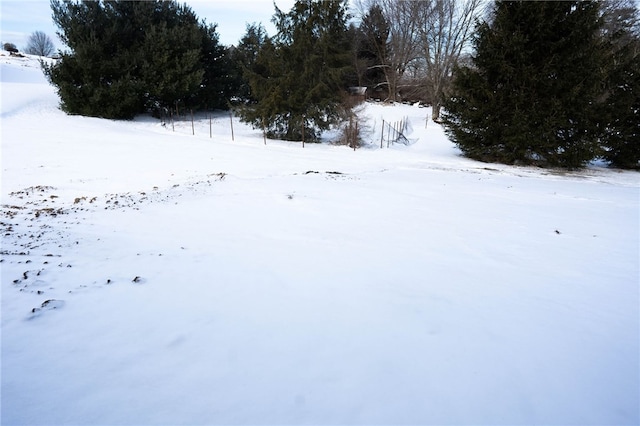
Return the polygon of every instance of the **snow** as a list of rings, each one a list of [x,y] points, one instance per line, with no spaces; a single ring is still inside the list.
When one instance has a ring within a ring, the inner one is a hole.
[[[149,117],[123,122],[65,115],[33,58],[18,60],[2,56],[0,60],[2,148],[2,320],[2,424],[152,425],[161,424],[640,424],[639,174],[595,166],[575,172],[479,163],[463,158],[420,106],[368,104],[359,114],[367,119],[366,146],[356,151],[329,143],[307,145],[263,139],[261,133],[235,120],[232,140],[228,113],[214,115],[210,139],[208,117],[197,117],[193,136],[189,117],[166,127]],[[412,145],[380,146],[380,121],[395,122],[407,117],[410,123]]]

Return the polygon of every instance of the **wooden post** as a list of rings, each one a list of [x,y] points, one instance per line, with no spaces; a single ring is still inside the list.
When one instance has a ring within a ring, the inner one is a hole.
[[[356,119],[355,126],[355,131],[353,145],[354,152],[355,152],[357,147],[358,129],[358,122]]]
[[[263,135],[264,145],[267,145],[266,138],[266,130],[264,116],[262,119],[262,123]]]
[[[212,138],[212,114],[209,114],[209,120],[210,134],[210,138]]]
[[[194,118],[193,111],[191,108],[191,114],[192,130],[192,135],[195,135],[194,124]]]
[[[230,117],[231,129],[232,141],[236,140],[234,138],[233,121],[233,114],[231,110],[230,111]]]
[[[383,147],[384,131],[384,124],[385,124],[384,120],[382,120],[382,124],[381,137],[381,150]]]
[[[302,146],[304,149],[305,145],[305,117],[303,114],[302,119]]]
[[[346,128],[344,133],[346,138],[347,144],[349,147],[353,147],[352,140],[352,135],[353,119],[351,113],[349,116],[349,122],[347,128]]]
[[[172,111],[170,109],[170,118],[172,127],[172,131],[176,132],[175,131],[173,116]]]
[[[387,148],[389,148],[390,140],[390,135],[391,127],[390,123],[388,123],[388,127],[386,128],[388,128],[387,137]]]

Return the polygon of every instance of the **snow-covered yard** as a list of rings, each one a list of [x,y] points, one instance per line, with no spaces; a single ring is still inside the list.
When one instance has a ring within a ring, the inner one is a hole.
[[[57,109],[58,99],[31,58],[19,60],[1,56],[2,272],[2,424],[150,425],[155,424],[545,424],[640,424],[640,297],[640,174],[596,167],[575,173],[487,164],[464,159],[434,123],[425,124],[426,109],[415,106],[366,105],[368,146],[355,151],[328,143],[307,145],[262,139],[262,133],[235,121],[233,142],[228,114],[214,116],[209,137],[209,119],[200,116],[193,135],[189,119],[165,126],[149,118],[121,122],[66,115]],[[408,117],[413,145],[380,146],[381,120],[393,122]]]

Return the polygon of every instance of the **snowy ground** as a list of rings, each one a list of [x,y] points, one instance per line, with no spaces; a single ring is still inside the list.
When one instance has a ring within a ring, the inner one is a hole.
[[[424,121],[428,110],[414,106],[366,106],[368,146],[355,152],[343,146],[299,144],[262,139],[262,133],[234,121],[234,142],[227,114],[214,116],[210,139],[208,119],[200,116],[193,135],[189,119],[176,123],[175,131],[149,118],[121,122],[65,115],[57,109],[58,99],[30,58],[19,60],[1,56],[2,181],[0,226],[2,234],[2,424],[152,425],[159,424],[639,424],[639,318],[639,204],[640,174],[594,167],[575,173],[478,163],[460,157],[439,126]],[[408,117],[413,145],[380,145],[380,123]]]

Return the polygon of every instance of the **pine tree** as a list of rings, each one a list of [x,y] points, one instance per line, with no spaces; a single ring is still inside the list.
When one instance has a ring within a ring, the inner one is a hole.
[[[119,119],[129,119],[140,113],[170,109],[177,105],[193,107],[214,103],[220,96],[219,82],[211,78],[217,71],[219,51],[214,27],[209,27],[199,23],[197,17],[189,7],[172,1],[88,1],[52,0],[53,19],[60,31],[58,35],[69,48],[57,63],[43,66],[46,75],[57,88],[61,101],[61,108],[68,113]]]
[[[116,74],[130,72],[127,65],[129,60],[124,58],[125,50],[120,50],[118,40],[129,40],[129,35],[123,32],[120,38],[114,33],[120,29],[110,25],[108,13],[99,2],[76,3],[52,1],[51,5],[53,12],[54,21],[60,30],[59,37],[74,53],[62,52],[60,61],[56,64],[44,66],[45,73],[53,84],[57,87],[62,109],[71,114],[90,115],[101,115],[107,117],[133,114],[142,108],[143,103],[137,94],[134,79],[124,80],[116,78]],[[103,57],[112,57],[110,62],[95,60]],[[111,99],[116,96],[120,96],[118,105]],[[96,109],[96,105],[101,105],[100,114]]]
[[[229,99],[237,93],[241,84],[240,77],[233,62],[232,55],[230,49],[224,46],[219,43],[219,37],[216,29],[216,25],[201,25],[200,32],[202,41],[201,56],[201,62],[204,72],[202,79],[201,86],[193,102],[195,108],[208,110],[215,109],[228,109],[229,105]]]
[[[269,136],[292,140],[316,141],[321,131],[327,129],[338,118],[341,95],[345,88],[345,78],[350,69],[349,42],[347,38],[347,25],[346,0],[313,1],[309,0],[298,0],[288,14],[277,9],[274,19],[278,32],[273,40],[266,40],[259,52],[253,69],[248,75],[252,95],[257,101],[241,110],[241,118],[257,127],[267,126]]]
[[[605,26],[603,34],[607,49],[607,77],[605,84],[603,97],[606,107],[601,111],[603,156],[612,166],[624,168],[640,169],[640,13],[632,1],[618,3],[614,2],[607,3],[603,15]]]
[[[245,102],[255,102],[256,100],[252,95],[249,79],[252,71],[255,67],[258,57],[259,52],[267,40],[267,32],[261,24],[252,23],[247,25],[245,34],[241,39],[238,45],[234,50],[233,55],[233,61],[240,75],[240,83],[236,95],[239,99]]]
[[[489,21],[478,24],[474,41],[475,53],[472,66],[458,69],[454,79],[451,99],[446,102],[445,122],[447,134],[467,156],[484,161],[509,163],[535,164],[573,168],[583,166],[598,154],[598,123],[596,117],[602,102],[599,98],[601,92],[603,51],[599,35],[600,23],[597,2],[571,1],[555,2],[497,1]]]
[[[387,80],[385,74],[388,70],[390,66],[388,57],[390,28],[388,23],[381,8],[378,4],[372,4],[368,11],[363,17],[359,27],[364,36],[360,49],[361,57],[367,60],[367,71],[365,74],[365,84],[372,87],[375,91],[385,85]]]
[[[203,37],[196,15],[185,5],[181,6],[173,2],[129,2],[142,9],[141,13],[155,5],[150,14],[150,23],[144,26],[144,37],[141,41],[140,50],[131,52],[138,54],[137,68],[141,73],[139,78],[145,89],[144,97],[146,109],[172,108],[176,105],[191,108],[195,106],[193,100],[200,88],[204,74],[204,68],[201,59]]]

